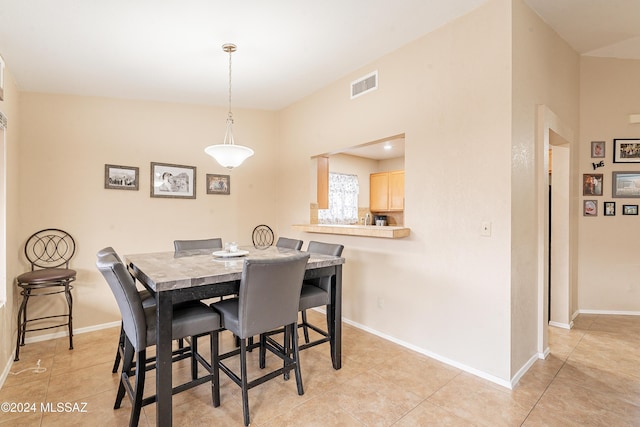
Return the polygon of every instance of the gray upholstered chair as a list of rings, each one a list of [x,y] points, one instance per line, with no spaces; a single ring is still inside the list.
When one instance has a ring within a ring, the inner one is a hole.
[[[330,340],[331,332],[331,326],[330,309],[326,307],[327,327],[326,331],[316,326],[311,324],[307,321],[306,310],[311,308],[323,306],[327,306],[331,303],[331,281],[335,279],[332,275],[319,278],[305,280],[302,287],[299,306],[302,316],[302,321],[298,326],[303,328],[305,343],[300,348],[302,349],[317,345]],[[307,252],[328,255],[341,256],[344,246],[340,244],[332,244],[314,241],[310,241],[308,245]],[[308,329],[311,329],[323,336],[323,337],[310,343]]]
[[[282,374],[287,378],[290,370],[294,370],[299,396],[304,393],[300,370],[297,334],[298,307],[302,282],[309,257],[308,253],[298,253],[287,257],[274,259],[245,259],[238,298],[229,299],[212,304],[213,308],[220,313],[224,327],[240,338],[240,348],[219,356],[218,347],[212,349],[214,371],[223,370],[242,390],[243,411],[245,426],[250,424],[248,397],[248,390]],[[260,342],[252,346],[261,346],[260,367],[264,369],[265,353],[266,349],[280,357],[284,362],[283,367],[264,375],[249,382],[247,378],[247,339],[260,334]],[[291,341],[291,346],[285,346],[285,349],[292,348],[292,352],[282,351],[266,341],[266,332],[285,326],[285,342]],[[223,361],[228,358],[240,354],[240,376],[232,371]],[[217,382],[214,386],[214,406],[220,406],[219,386]],[[216,332],[212,341],[217,346]]]
[[[141,299],[131,276],[122,262],[113,253],[103,252],[97,260],[96,265],[109,285],[116,299],[122,316],[125,335],[125,343],[122,358],[123,364],[119,387],[113,409],[119,409],[125,393],[129,395],[132,405],[130,420],[130,427],[137,426],[142,407],[156,401],[155,395],[143,399],[145,376],[146,371],[156,367],[140,363],[134,368],[133,362],[134,354],[137,361],[147,361],[146,349],[156,344],[155,315],[155,307],[143,307]],[[211,351],[217,347],[217,331],[220,327],[220,315],[202,303],[196,302],[188,304],[179,304],[174,306],[172,326],[172,339],[191,337],[193,341],[197,335],[211,334]],[[212,370],[199,354],[187,351],[175,356],[173,362],[189,357],[198,361],[207,371],[207,375],[194,379],[173,389],[173,394],[210,381],[213,386],[218,384],[218,370]],[[135,375],[135,386],[132,386],[130,379]]]
[[[302,248],[303,242],[302,240],[293,239],[284,237],[279,237],[276,243],[276,247],[292,249],[299,250]]]
[[[120,337],[112,371],[115,374],[118,370],[121,359],[121,356],[124,350],[125,336],[123,325],[121,325]],[[153,296],[147,289],[137,291],[144,308],[151,307],[155,307],[156,303]],[[118,262],[122,262],[116,251],[111,247],[105,247],[96,253],[97,258],[102,258],[108,255],[114,256]],[[135,279],[134,281],[134,287],[135,285]]]
[[[209,239],[183,240],[174,240],[174,245],[175,251],[193,250],[204,249],[222,249],[223,247],[221,238],[213,238]]]

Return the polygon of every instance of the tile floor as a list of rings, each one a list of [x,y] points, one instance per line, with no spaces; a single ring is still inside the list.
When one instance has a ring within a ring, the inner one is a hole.
[[[537,361],[514,390],[509,390],[401,347],[355,328],[344,325],[343,368],[335,372],[331,367],[328,344],[305,350],[301,357],[305,395],[297,395],[294,381],[271,380],[249,392],[252,426],[588,426],[640,426],[640,316],[609,316],[579,315],[572,331],[550,327],[551,355],[545,360]],[[118,327],[74,336],[75,350],[68,351],[66,338],[29,344],[23,348],[21,360],[13,365],[12,372],[34,367],[38,360],[46,372],[36,373],[31,370],[9,376],[0,392],[0,402],[36,402],[38,411],[28,414],[0,413],[0,426],[127,426],[130,406],[126,398],[121,409],[112,410],[118,379],[111,371]],[[203,385],[174,396],[174,426],[219,426],[242,425],[241,400],[238,387],[221,373],[222,406],[212,408],[210,386]],[[42,412],[39,408],[41,402],[86,403],[86,413]],[[155,426],[155,404],[143,408],[140,426]],[[187,364],[175,364],[174,378],[188,375]],[[154,378],[151,374],[146,386],[149,393],[154,390]],[[231,336],[223,336],[222,345],[229,348],[232,344]],[[324,315],[309,312],[320,322]],[[203,341],[198,348],[204,349],[208,347]]]

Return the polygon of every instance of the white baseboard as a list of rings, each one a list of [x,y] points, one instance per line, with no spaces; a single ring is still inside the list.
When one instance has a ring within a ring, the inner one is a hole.
[[[549,321],[548,324],[550,326],[566,329],[572,329],[573,325],[573,322],[570,322],[569,324],[551,321]]]
[[[120,327],[121,321],[117,321],[88,327],[75,329],[73,331],[74,336],[76,335],[114,327]],[[67,337],[68,335],[66,329],[65,331],[31,337],[27,337],[25,340],[25,344],[45,341],[62,337]],[[1,389],[11,370],[14,361],[11,355],[0,376],[0,389]]]
[[[44,341],[55,339],[68,336],[67,329],[61,331],[49,334],[40,335],[32,337],[27,336],[25,340],[25,344]],[[80,334],[86,333],[109,328],[118,326],[122,325],[120,321],[116,321],[82,328],[73,329],[74,336]]]
[[[512,389],[515,384],[513,381],[507,381],[501,378],[489,374],[485,372],[465,365],[437,354],[405,342],[353,321],[343,318],[343,322],[362,330],[392,342],[441,362],[457,368],[481,378],[485,379],[499,385],[509,389]],[[319,311],[324,313],[324,310],[316,310]]]
[[[608,310],[596,310],[584,309],[580,309],[578,312],[581,314],[587,314],[610,315],[623,315],[640,316],[640,311],[630,311]]]

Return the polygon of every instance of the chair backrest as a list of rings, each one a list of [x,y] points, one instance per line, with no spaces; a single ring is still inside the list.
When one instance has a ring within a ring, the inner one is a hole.
[[[182,240],[174,240],[174,245],[175,251],[193,250],[204,249],[219,249],[223,248],[222,242],[222,238],[212,238],[210,239]]]
[[[113,255],[116,259],[118,262],[122,262],[121,258],[120,258],[115,250],[111,247],[105,247],[97,252],[96,256],[98,257],[96,258],[102,258],[108,255]]]
[[[307,252],[326,255],[341,256],[345,245],[337,244],[332,244],[315,241],[310,241],[307,248]],[[323,276],[323,277],[307,280],[305,283],[313,284],[330,293],[332,276]]]
[[[303,242],[302,240],[293,239],[284,237],[279,237],[278,241],[276,243],[276,247],[292,249],[299,250],[302,248]]]
[[[259,248],[266,248],[272,246],[274,241],[274,234],[272,230],[269,226],[263,224],[255,227],[252,234],[252,240],[254,247]]]
[[[147,327],[145,314],[141,300],[132,278],[124,265],[114,253],[110,253],[106,248],[98,252],[96,264],[97,268],[101,272],[111,289],[120,310],[123,322],[123,328],[129,340],[134,346],[136,350],[146,348],[146,333]]]
[[[74,256],[76,248],[74,238],[68,233],[59,229],[45,229],[35,233],[28,238],[25,244],[24,252],[27,259],[31,264],[32,270],[36,268],[55,268],[64,266],[69,269],[69,261]]]
[[[342,252],[344,248],[344,245],[338,244],[332,244],[321,242],[314,241],[310,241],[308,245],[307,252],[328,255],[337,256],[341,256]]]
[[[272,259],[245,259],[239,291],[239,306],[238,315],[240,338],[247,338],[297,321],[301,288],[307,263],[310,255],[306,253],[296,253],[286,257]]]

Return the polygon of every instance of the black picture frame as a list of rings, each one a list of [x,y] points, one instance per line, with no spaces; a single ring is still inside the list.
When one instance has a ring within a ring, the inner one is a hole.
[[[625,215],[638,215],[638,205],[623,205],[623,209],[622,214]]]
[[[607,201],[609,202],[604,202],[604,216],[615,216],[616,214],[616,202]]]
[[[618,138],[613,140],[614,153],[613,158],[613,163],[640,163],[640,138]]]

